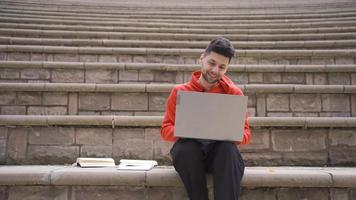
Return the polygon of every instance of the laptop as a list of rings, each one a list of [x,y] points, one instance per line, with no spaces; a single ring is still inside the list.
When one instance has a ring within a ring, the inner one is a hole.
[[[175,137],[217,140],[230,141],[242,141],[244,129],[248,96],[243,96],[213,93],[196,92],[188,91],[178,91],[177,96],[175,126]]]

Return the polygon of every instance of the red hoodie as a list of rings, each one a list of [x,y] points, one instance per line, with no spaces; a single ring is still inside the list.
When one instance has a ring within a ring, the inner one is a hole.
[[[228,94],[243,95],[242,91],[237,87],[234,84],[225,74],[221,80],[219,80],[219,84],[217,84],[208,91],[206,91],[198,82],[199,77],[200,79],[201,71],[195,71],[192,75],[191,81],[184,84],[177,85],[172,89],[170,94],[167,100],[166,107],[166,111],[163,119],[161,131],[161,136],[163,140],[173,142],[177,140],[178,138],[174,136],[175,115],[176,109],[176,96],[178,90],[187,91],[207,92],[212,93],[221,93]],[[246,112],[246,117],[244,131],[243,142],[235,142],[238,144],[248,144],[251,138],[251,134],[250,129],[248,123],[248,116]]]

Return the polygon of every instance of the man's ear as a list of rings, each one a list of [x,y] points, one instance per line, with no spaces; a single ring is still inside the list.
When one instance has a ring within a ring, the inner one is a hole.
[[[205,57],[205,53],[203,53],[205,52],[201,53],[199,61],[200,61],[200,65],[201,64],[203,63],[202,59]]]

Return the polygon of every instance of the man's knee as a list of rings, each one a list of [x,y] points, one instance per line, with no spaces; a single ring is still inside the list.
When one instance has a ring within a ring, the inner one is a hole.
[[[221,141],[222,142],[217,142],[215,146],[215,149],[218,154],[227,154],[236,155],[236,153],[239,153],[238,149],[235,143],[231,142]]]
[[[178,158],[187,159],[194,158],[202,156],[201,145],[200,143],[194,140],[190,139],[180,139],[180,140],[176,142],[173,146],[171,150],[171,154],[173,158],[173,159]]]

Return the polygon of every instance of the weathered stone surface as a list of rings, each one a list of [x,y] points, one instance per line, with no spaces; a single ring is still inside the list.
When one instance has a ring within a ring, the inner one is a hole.
[[[31,53],[31,61],[42,61],[46,60],[44,54],[38,53]]]
[[[267,111],[289,111],[289,95],[287,94],[268,94],[266,98],[267,104]]]
[[[89,145],[85,145],[81,147],[80,152],[80,156],[83,157],[112,157],[112,148],[111,144],[109,147],[108,145],[102,146],[94,145],[96,146]]]
[[[249,73],[249,83],[263,83],[263,73]]]
[[[119,70],[119,80],[122,81],[137,81],[138,79],[138,70]]]
[[[41,93],[39,92],[18,92],[17,97],[17,104],[20,105],[41,105],[42,101]]]
[[[112,145],[112,129],[110,128],[77,128],[76,133],[76,144],[93,145]]]
[[[329,150],[330,162],[331,165],[346,166],[352,166],[356,165],[356,152],[355,148],[350,149],[346,149],[338,147],[336,148],[332,148]]]
[[[355,130],[351,129],[331,129],[329,134],[330,144],[331,146],[348,147],[354,147],[356,151],[356,137]]]
[[[59,186],[15,186],[9,188],[9,195],[8,200],[25,200],[23,199],[30,200],[68,200],[68,189],[67,187]]]
[[[24,106],[2,106],[1,109],[1,115],[25,115],[26,113],[26,107]]]
[[[188,198],[185,189],[182,187],[174,187],[170,188],[166,187],[152,187],[147,190],[146,196],[148,200],[165,200],[169,199],[176,200],[180,200],[182,199],[187,200]]]
[[[253,135],[252,139],[250,144],[242,147],[241,150],[243,152],[252,152],[262,150],[266,150],[270,149],[270,131],[267,129],[253,129],[251,131]]]
[[[79,155],[79,147],[73,146],[49,146],[33,145],[29,145],[28,150],[27,157],[28,155],[28,162],[31,164],[70,164],[74,163],[76,159]]]
[[[309,73],[304,76],[306,76],[305,79],[306,79],[305,84],[309,85],[313,85],[314,83],[313,76],[314,75]]]
[[[170,72],[160,71],[156,71],[154,74],[154,79],[156,82],[160,82],[175,83],[176,73]]]
[[[112,55],[100,55],[99,58],[99,62],[117,62],[117,60],[116,56]]]
[[[314,73],[314,84],[317,85],[327,85],[328,83],[327,74],[325,73]]]
[[[336,64],[355,64],[354,61],[355,60],[351,57],[337,57],[335,58]]]
[[[247,84],[248,82],[248,78],[249,78],[247,73],[237,72],[227,72],[226,76],[227,75],[235,84]]]
[[[321,166],[328,165],[328,153],[326,152],[286,152],[282,154],[283,159],[282,160],[282,165],[295,166]]]
[[[330,194],[331,199],[334,200],[349,200],[349,194],[348,189],[342,189],[336,188],[332,188]]]
[[[6,143],[7,143],[6,139],[0,139],[0,163],[2,163],[6,161],[6,150],[7,146]],[[1,193],[0,196],[1,198]]]
[[[350,111],[350,107],[349,96],[344,94],[323,94],[322,97],[322,111]]]
[[[126,140],[114,140],[113,145],[113,156],[115,160],[118,160],[123,158],[130,159],[153,159],[153,142],[140,139],[128,139]]]
[[[351,97],[351,112],[353,117],[356,117],[356,94],[353,94]]]
[[[331,65],[335,64],[334,58],[330,57],[332,58],[324,57],[312,57],[311,60],[311,64],[320,65],[327,65],[325,64]]]
[[[281,73],[264,73],[264,81],[262,82],[270,84],[275,83],[280,83],[282,82],[282,78]]]
[[[0,127],[0,139],[7,139],[8,135],[8,128],[6,127]]]
[[[282,155],[278,153],[268,152],[256,152],[258,153],[252,152],[254,153],[247,152],[243,152],[242,155],[246,165],[251,166],[270,166],[283,165],[283,162]]]
[[[43,105],[67,105],[68,103],[68,94],[66,93],[48,92],[44,92],[43,95]]]
[[[144,139],[145,137],[145,129],[141,128],[117,128],[119,129],[114,129],[113,136],[114,140],[118,140],[133,139]]]
[[[83,70],[75,69],[56,69],[52,71],[52,81],[54,82],[73,83],[83,83],[84,81],[84,72]]]
[[[72,200],[84,200],[82,199],[89,200],[116,200],[120,199],[127,200],[141,200],[145,199],[144,192],[144,188],[142,187],[136,187],[114,186],[89,186],[83,187],[77,186],[79,187],[73,187],[72,192]]]
[[[82,110],[94,111],[95,110],[109,110],[110,108],[110,94],[104,93],[80,93],[79,96],[79,109]]]
[[[174,143],[173,142],[159,141],[155,141],[154,144],[154,154],[153,158],[156,160],[160,163],[167,163],[167,161],[171,161],[171,158],[170,151]],[[171,162],[168,163],[171,164]]]
[[[105,70],[99,69],[101,70],[87,70],[85,74],[85,81],[88,83],[117,83],[118,81],[118,77],[117,70],[114,69],[110,70]]]
[[[54,61],[70,62],[78,62],[79,60],[79,55],[77,54],[54,54]]]
[[[67,107],[56,106],[52,107],[46,107],[34,106],[30,106],[29,108],[28,106],[27,114],[32,115],[66,115],[67,113]]]
[[[11,163],[17,163],[22,161],[26,158],[27,142],[28,133],[27,135],[27,130],[28,129],[20,127],[22,128],[9,128],[8,131],[8,136],[7,151],[7,155],[10,162]]]
[[[147,63],[162,63],[163,61],[162,62],[162,57],[161,56],[151,55],[147,55],[147,60],[146,58]]]
[[[304,112],[302,113],[294,112],[293,115],[293,117],[318,117],[319,115],[317,112],[313,113],[309,112],[305,112],[304,114]]]
[[[6,198],[6,187],[0,187],[0,199],[2,200],[6,200],[7,196]]]
[[[242,188],[240,196],[241,200],[251,200],[255,199],[266,200],[275,200],[276,195],[277,193],[276,189],[272,188],[264,188],[252,189]]]
[[[29,144],[34,144],[53,145],[57,144],[60,145],[67,145],[74,144],[75,138],[75,132],[74,128],[70,127],[33,127],[29,129],[28,138],[29,136]]]
[[[140,70],[138,75],[139,77],[138,76],[139,81],[153,81],[154,79],[154,72],[149,70]]]
[[[291,97],[290,102],[291,100],[291,110],[294,111],[310,112],[311,111],[320,112],[321,110],[321,99],[319,95],[315,94],[292,94]]]
[[[21,72],[21,79],[48,79],[50,78],[50,74],[48,70],[46,69],[23,69]]]
[[[164,56],[163,59],[163,63],[172,64],[184,64],[184,58],[179,56]]]
[[[76,115],[78,112],[78,94],[76,93],[69,93],[68,98],[68,114],[71,115]]]
[[[266,95],[264,94],[259,94],[258,96],[257,94],[256,101],[256,112],[257,116],[266,116]]]
[[[133,56],[133,62],[136,63],[146,63],[147,61],[145,56]]]
[[[96,55],[80,55],[79,60],[81,62],[97,62],[98,60],[98,56]]]
[[[318,130],[319,129],[301,130],[302,129],[294,130],[287,129],[283,130],[272,130],[272,142],[273,150],[277,151],[290,152],[301,152],[320,151],[326,149],[326,131],[322,129]]]
[[[329,193],[327,188],[279,188],[277,194],[277,199],[299,200],[303,199],[314,200],[329,200]]]
[[[22,53],[12,52],[8,52],[7,55],[7,60],[16,61],[29,61],[30,59],[30,54],[28,53]]]
[[[112,95],[111,109],[116,110],[128,111],[129,110],[147,110],[148,108],[148,98],[146,93],[117,93]]]
[[[19,79],[20,77],[20,71],[16,69],[0,69],[0,75],[1,79]]]
[[[356,73],[352,73],[351,76],[352,82],[351,83],[352,85],[356,85]]]
[[[282,78],[282,83],[291,84],[300,84],[305,83],[305,73],[283,73]]]
[[[169,94],[167,93],[153,93],[149,94],[149,111],[165,111],[166,100],[167,100]]]
[[[131,63],[133,59],[132,56],[128,55],[122,55],[118,56],[118,62],[123,63]]]
[[[328,73],[328,78],[330,86],[331,85],[349,85],[351,82],[350,74],[346,73]]]
[[[292,117],[293,115],[293,113],[289,112],[268,112],[267,115],[267,117]]]

